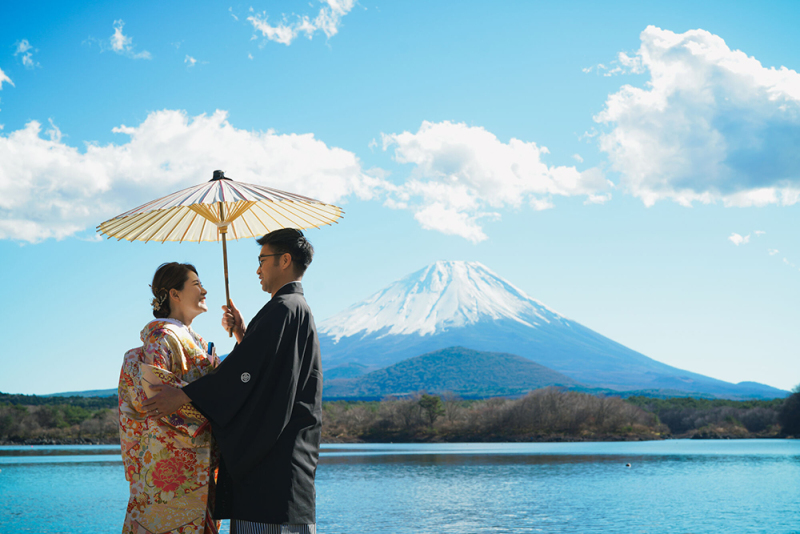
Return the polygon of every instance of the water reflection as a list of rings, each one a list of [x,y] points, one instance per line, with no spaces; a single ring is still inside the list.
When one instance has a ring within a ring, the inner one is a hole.
[[[342,534],[368,532],[444,534],[534,532],[561,533],[621,532],[625,533],[800,532],[800,440],[703,442],[595,443],[325,445],[318,471],[318,524],[320,533]],[[117,446],[78,447],[0,447],[0,532],[52,533],[116,532],[121,525],[128,493]]]

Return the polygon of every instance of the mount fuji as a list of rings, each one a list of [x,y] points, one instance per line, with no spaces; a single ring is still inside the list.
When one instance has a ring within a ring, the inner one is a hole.
[[[480,263],[459,261],[439,261],[392,284],[368,298],[320,323],[318,329],[326,374],[336,368],[357,366],[367,371],[376,370],[419,355],[455,346],[481,351],[498,352],[519,355],[563,374],[587,386],[621,391],[652,390],[692,393],[734,398],[784,397],[787,392],[751,381],[733,384],[669,366],[630,349],[565,317],[533,298]]]

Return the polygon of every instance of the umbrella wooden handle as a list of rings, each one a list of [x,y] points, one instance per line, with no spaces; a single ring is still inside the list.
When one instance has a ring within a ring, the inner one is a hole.
[[[227,227],[220,227],[220,231],[222,239],[224,270],[226,301],[229,310],[233,314],[229,290],[228,264],[227,259],[227,250],[226,239]],[[223,219],[223,214],[222,203],[220,203],[220,218]],[[228,332],[230,337],[233,337],[233,331],[234,327],[232,326]],[[234,325],[235,323],[235,316],[234,318]]]

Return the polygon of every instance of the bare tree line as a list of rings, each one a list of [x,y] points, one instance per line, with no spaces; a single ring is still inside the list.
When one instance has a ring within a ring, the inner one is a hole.
[[[660,423],[655,415],[615,397],[599,397],[582,393],[546,388],[533,391],[518,399],[494,398],[477,401],[463,401],[452,395],[435,396],[422,394],[403,399],[387,399],[378,403],[326,403],[323,414],[323,436],[332,441],[355,439],[368,440],[430,438],[446,440],[489,441],[566,437],[587,439],[626,438],[656,438],[669,432],[668,428]]]
[[[765,437],[800,434],[800,391],[788,398],[768,401],[736,401],[682,398],[657,399],[636,396],[626,400],[544,387],[517,399],[495,398],[480,400],[463,400],[451,394],[437,395],[418,394],[408,398],[390,398],[373,402],[325,402],[323,408],[323,440],[328,442],[349,441],[499,441],[577,439],[591,440],[612,439],[658,439],[664,437]],[[0,402],[0,443],[40,442],[71,443],[84,441],[110,443],[118,441],[117,409],[77,406],[72,404],[48,405],[25,405]]]
[[[31,406],[0,404],[0,441],[19,442],[38,440],[58,442],[75,441],[107,442],[118,440],[118,415],[116,409],[102,409],[91,411],[69,405],[51,406],[47,405]]]

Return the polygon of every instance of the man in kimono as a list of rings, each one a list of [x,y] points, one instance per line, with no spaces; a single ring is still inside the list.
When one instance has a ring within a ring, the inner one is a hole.
[[[216,492],[214,518],[231,518],[231,533],[316,533],[314,477],[318,460],[321,429],[322,376],[319,343],[313,317],[304,297],[300,281],[313,256],[313,248],[299,230],[281,228],[258,239],[261,248],[257,273],[263,290],[273,296],[246,327],[237,308],[224,308],[223,327],[232,328],[238,343],[216,371],[180,389],[165,386],[145,404],[149,415],[158,416],[175,411],[189,401],[209,420],[221,453],[221,459]]]

